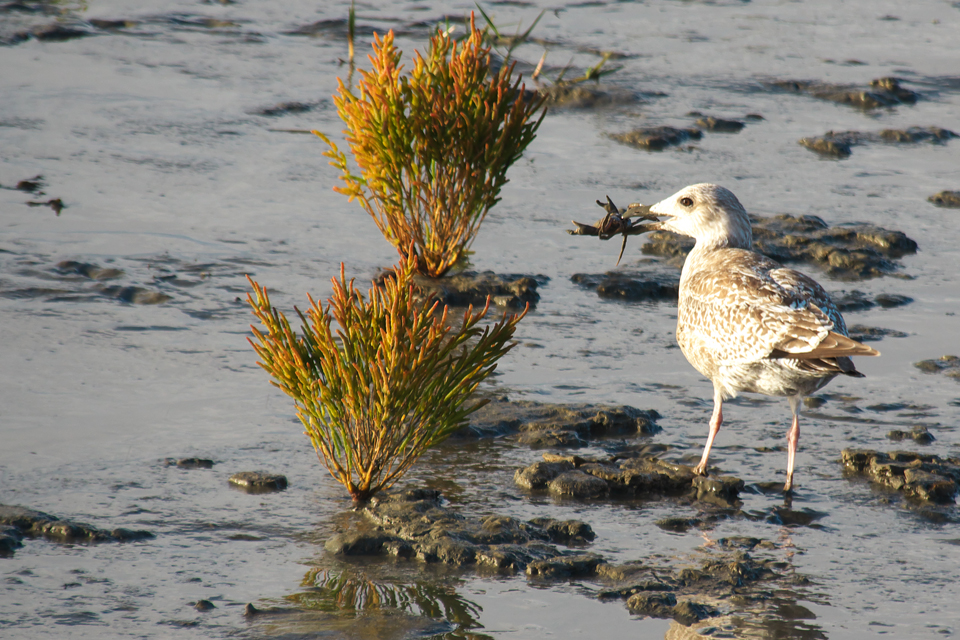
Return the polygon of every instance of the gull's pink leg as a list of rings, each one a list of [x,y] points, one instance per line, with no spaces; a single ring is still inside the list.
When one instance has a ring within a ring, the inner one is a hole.
[[[787,436],[788,445],[787,479],[785,484],[784,491],[788,492],[792,490],[796,454],[799,440],[799,408],[800,396],[794,396],[789,398],[792,414],[792,424]]]
[[[722,423],[722,408],[723,398],[718,388],[715,386],[713,414],[710,421],[708,438],[699,464],[694,468],[694,472],[698,475],[705,476],[710,453],[713,443]]]

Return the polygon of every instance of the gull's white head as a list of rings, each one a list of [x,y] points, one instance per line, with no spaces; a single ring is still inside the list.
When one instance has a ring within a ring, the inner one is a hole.
[[[734,194],[726,188],[713,184],[703,183],[686,187],[673,195],[650,207],[650,213],[667,218],[659,223],[660,228],[695,238],[698,245],[714,247],[724,247],[752,249],[752,233],[750,220],[745,210]]]

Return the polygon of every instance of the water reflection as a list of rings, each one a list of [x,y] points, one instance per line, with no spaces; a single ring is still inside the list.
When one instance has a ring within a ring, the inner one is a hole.
[[[373,578],[359,567],[341,568],[312,568],[305,575],[301,585],[304,590],[286,597],[286,601],[297,605],[298,632],[310,634],[303,624],[309,612],[320,612],[333,615],[313,616],[317,627],[313,632],[320,634],[347,627],[353,630],[352,637],[384,639],[430,636],[452,640],[491,640],[491,636],[474,631],[482,628],[479,619],[483,608],[461,596],[455,588],[463,582],[442,577],[436,580],[426,580],[415,577],[407,580],[404,576]],[[363,630],[356,625],[363,620]]]

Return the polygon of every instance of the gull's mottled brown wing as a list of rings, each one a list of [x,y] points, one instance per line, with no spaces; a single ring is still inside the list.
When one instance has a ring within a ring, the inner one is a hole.
[[[688,335],[693,335],[702,347],[707,348],[715,365],[726,366],[754,362],[767,358],[817,359],[859,355],[878,355],[876,351],[846,337],[842,318],[824,290],[813,280],[796,271],[782,268],[779,264],[758,254],[738,249],[714,251],[683,285],[680,323]]]

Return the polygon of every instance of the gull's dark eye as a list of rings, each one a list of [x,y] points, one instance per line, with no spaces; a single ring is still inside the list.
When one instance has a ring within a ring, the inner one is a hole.
[[[684,197],[679,200],[679,201],[682,206],[687,207],[691,207],[693,204],[693,199],[689,197]]]

